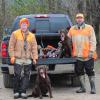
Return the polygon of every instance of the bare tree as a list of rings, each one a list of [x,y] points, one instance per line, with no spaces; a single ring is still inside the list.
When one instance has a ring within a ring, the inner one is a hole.
[[[1,3],[1,12],[0,25],[0,33],[1,31],[0,36],[0,44],[1,42],[3,31],[3,29],[5,25],[5,0],[2,0]]]
[[[94,27],[95,29],[97,39],[97,43],[100,44],[100,32],[99,34],[100,30],[99,28],[100,26],[100,19],[99,21],[100,17],[100,0],[89,0],[85,1],[87,2],[87,8],[86,12],[88,17],[87,17],[89,21],[90,19],[90,21]]]

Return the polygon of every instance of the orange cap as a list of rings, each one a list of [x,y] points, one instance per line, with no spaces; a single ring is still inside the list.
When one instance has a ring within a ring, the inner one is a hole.
[[[76,18],[80,17],[83,18],[84,18],[84,15],[82,13],[78,13],[77,15],[76,13]]]
[[[21,23],[26,23],[28,27],[29,25],[30,24],[28,19],[27,18],[23,18],[21,19],[20,20],[19,25],[23,24]]]

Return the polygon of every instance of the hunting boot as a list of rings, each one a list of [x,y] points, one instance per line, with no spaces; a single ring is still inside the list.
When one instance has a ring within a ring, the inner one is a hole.
[[[85,85],[85,75],[81,75],[83,76],[79,76],[80,84],[80,89],[75,92],[77,93],[85,93],[86,92]]]
[[[18,93],[14,93],[14,99],[18,99],[20,96],[20,94]]]
[[[90,93],[92,94],[96,94],[95,81],[95,76],[89,76],[89,80],[91,88],[91,92]]]

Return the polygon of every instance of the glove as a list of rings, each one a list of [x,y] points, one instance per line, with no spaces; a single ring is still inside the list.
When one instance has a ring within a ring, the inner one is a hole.
[[[11,64],[14,64],[15,60],[15,57],[11,57],[10,60]]]
[[[33,59],[33,64],[36,64],[37,63],[37,59]]]
[[[88,58],[92,58],[93,56],[93,51],[90,51],[88,57]]]

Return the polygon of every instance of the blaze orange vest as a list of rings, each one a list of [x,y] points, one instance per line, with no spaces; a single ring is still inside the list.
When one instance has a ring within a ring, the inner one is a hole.
[[[91,50],[91,48],[95,47],[94,48],[96,49],[96,39],[94,34],[95,34],[93,29],[92,26],[85,24],[85,27],[84,27],[80,29],[79,29],[75,26],[74,26],[69,30],[68,35],[72,40],[73,49],[72,50],[72,56],[75,57],[76,56],[77,57],[88,58],[89,54],[89,53]],[[93,58],[96,59],[97,59],[97,55],[96,50],[93,50],[94,51],[93,54]]]

